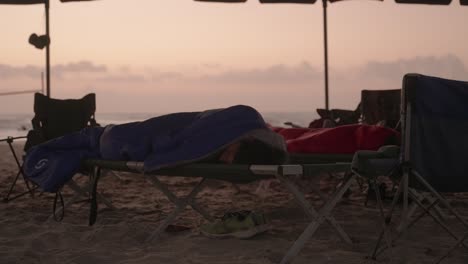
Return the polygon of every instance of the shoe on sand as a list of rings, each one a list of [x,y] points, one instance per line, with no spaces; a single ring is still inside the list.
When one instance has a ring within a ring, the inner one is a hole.
[[[263,214],[246,211],[241,211],[239,212],[228,213],[223,216],[221,220],[215,221],[215,222],[203,225],[200,229],[202,234],[208,237],[213,238],[232,238],[247,239],[264,232],[268,230],[268,226],[264,217]]]

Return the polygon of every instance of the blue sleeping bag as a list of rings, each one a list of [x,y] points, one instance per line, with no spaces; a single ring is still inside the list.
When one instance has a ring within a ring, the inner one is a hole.
[[[55,139],[31,148],[26,155],[24,169],[28,178],[39,185],[44,191],[55,192],[69,180],[80,170],[81,163],[84,159],[95,158],[109,160],[144,161],[144,171],[152,171],[163,168],[198,161],[218,152],[224,147],[249,135],[260,130],[266,138],[282,138],[269,129],[262,117],[253,107],[238,105],[222,109],[210,110],[202,112],[177,113],[156,117],[140,122],[136,122],[100,127],[86,128],[78,132]],[[285,151],[285,146],[283,142],[272,147]]]

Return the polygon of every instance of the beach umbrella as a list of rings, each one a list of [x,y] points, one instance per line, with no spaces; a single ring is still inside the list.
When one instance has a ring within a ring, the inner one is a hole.
[[[325,109],[329,111],[329,94],[328,61],[328,45],[327,22],[327,10],[328,2],[333,3],[345,0],[322,0],[323,12],[323,23],[324,45],[324,79],[325,101]],[[281,3],[300,4],[313,4],[318,0],[258,0],[263,4],[277,4]],[[234,3],[243,3],[248,0],[194,0],[201,2],[213,2]],[[460,0],[463,1],[468,1],[468,0]],[[384,1],[382,0],[376,0],[379,1]],[[417,1],[419,0],[412,0]]]
[[[44,4],[45,10],[45,35],[38,35],[34,33],[29,37],[29,43],[39,49],[46,49],[46,71],[45,69],[46,75],[46,95],[50,97],[50,35],[49,30],[50,18],[49,16],[50,0],[0,0],[0,4],[17,5],[27,5],[40,4]],[[60,2],[72,2],[91,1],[95,0],[60,0]]]

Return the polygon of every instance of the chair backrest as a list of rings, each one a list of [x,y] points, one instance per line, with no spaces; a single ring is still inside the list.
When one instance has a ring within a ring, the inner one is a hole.
[[[34,111],[35,115],[32,120],[33,131],[36,136],[30,137],[29,135],[25,146],[25,150],[32,146],[43,142],[52,139],[80,130],[85,127],[98,125],[95,120],[96,101],[96,97],[94,93],[88,94],[80,99],[56,99],[50,98],[40,93],[36,93],[34,99]],[[40,133],[40,137],[36,135]]]
[[[397,128],[400,118],[401,93],[401,89],[394,89],[390,90],[361,90],[361,107],[362,121],[364,124],[375,125],[380,123],[387,127],[392,128]]]
[[[316,110],[321,119],[329,119],[333,121],[336,126],[355,124],[359,122],[361,113],[360,112],[360,105],[359,103],[357,107],[355,110],[337,109],[332,109],[328,110],[320,108]]]
[[[466,158],[468,149],[468,82],[457,81],[415,74],[406,74],[403,79],[402,102],[402,129],[403,133],[402,152],[402,160],[407,162],[427,181],[438,191],[445,192],[455,192],[468,191],[468,163]]]

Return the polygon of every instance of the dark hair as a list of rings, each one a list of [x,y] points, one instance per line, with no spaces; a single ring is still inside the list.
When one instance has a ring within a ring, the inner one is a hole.
[[[287,160],[287,152],[279,149],[274,148],[259,140],[253,139],[247,139],[240,142],[240,146],[236,154],[234,159],[234,163],[241,164],[284,164]]]

